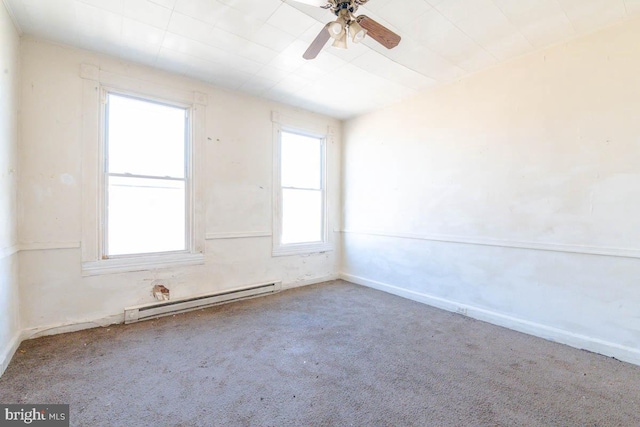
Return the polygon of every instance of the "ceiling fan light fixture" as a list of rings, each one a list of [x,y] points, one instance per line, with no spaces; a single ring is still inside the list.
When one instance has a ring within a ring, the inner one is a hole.
[[[314,4],[329,11],[338,18],[334,21],[330,21],[323,27],[302,56],[307,60],[314,59],[326,45],[330,38],[334,39],[332,46],[342,49],[348,49],[348,39],[351,38],[353,44],[362,42],[367,36],[388,49],[394,48],[401,42],[401,37],[389,29],[365,15],[356,15],[359,6],[362,6],[370,0],[291,0],[308,4]],[[281,0],[288,3],[290,0]]]
[[[352,39],[354,43],[358,43],[362,41],[365,37],[367,33],[367,30],[363,29],[355,20],[349,25],[349,31],[351,35]]]
[[[327,29],[331,37],[337,40],[338,39],[342,37],[342,35],[346,33],[345,26],[346,28],[345,23],[341,18],[339,18],[334,22],[330,23],[328,29]]]
[[[335,39],[334,43],[331,45],[334,47],[342,49],[347,49],[347,34],[345,30],[340,37]]]

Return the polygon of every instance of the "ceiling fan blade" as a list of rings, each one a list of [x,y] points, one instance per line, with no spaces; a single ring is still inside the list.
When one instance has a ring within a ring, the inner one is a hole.
[[[328,28],[331,23],[327,23],[323,28],[311,44],[307,50],[303,55],[303,58],[308,60],[316,58],[319,53],[323,48],[326,44],[330,37],[329,33]]]
[[[367,30],[367,35],[371,36],[375,40],[384,46],[388,49],[391,49],[395,47],[400,43],[401,37],[382,25],[370,18],[364,15],[357,16],[357,21],[361,27]]]
[[[293,1],[313,6],[325,8],[328,8],[329,1],[327,0],[293,0]]]

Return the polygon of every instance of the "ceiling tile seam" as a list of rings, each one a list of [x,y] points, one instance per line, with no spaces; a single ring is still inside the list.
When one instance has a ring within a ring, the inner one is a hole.
[[[434,76],[429,75],[414,69],[407,65],[401,64],[391,57],[385,56],[385,58],[392,62],[418,74],[437,82],[444,82]],[[435,56],[439,57],[441,59],[449,65],[455,68],[460,68],[460,67],[438,53],[434,51],[427,46],[425,46],[415,41],[414,38],[406,37],[415,42],[426,50],[427,50]],[[347,63],[351,64],[351,61]]]
[[[169,31],[169,27],[171,23],[174,14],[176,2],[171,9],[171,13],[168,20],[165,28],[164,29],[162,39],[159,45],[158,52],[157,52],[155,57],[154,64],[158,64],[160,57],[160,52],[161,52],[165,42],[166,36]],[[156,4],[158,3],[153,3]]]
[[[289,79],[290,74],[291,75],[295,75],[296,71],[302,67],[299,67],[292,71],[285,71],[276,67],[272,66],[274,65],[267,64],[257,73],[254,75],[259,77],[264,70],[265,68],[269,67],[277,69],[278,71],[282,71],[284,75],[284,77],[276,79],[266,79],[264,80],[269,80],[271,82],[276,82],[270,87],[273,87],[284,82]]]
[[[563,12],[570,24],[573,30],[574,34],[578,34],[577,28],[575,26],[573,20],[572,20],[567,12],[567,11],[560,2],[561,1],[555,0],[558,5]]]
[[[440,13],[435,7],[430,4],[425,0],[422,0],[429,5],[430,9],[427,10],[418,15],[413,19],[409,21],[408,25],[412,24],[432,10],[434,10],[438,13]],[[418,44],[424,47],[428,47],[427,46],[420,42],[414,39],[417,43]]]
[[[273,83],[273,85],[271,80],[269,80],[269,84],[263,89],[261,89],[257,91],[257,96],[264,96],[271,90],[279,84],[277,83]],[[241,90],[252,81],[250,80],[245,81],[240,87]]]
[[[247,40],[251,43],[253,43],[265,48],[266,48],[278,54],[282,53],[281,52],[270,47],[257,41],[249,40]],[[260,28],[262,28],[267,25],[268,25],[272,26],[269,24],[265,21]],[[287,45],[287,48],[293,44],[297,38],[295,40]],[[273,26],[274,28],[278,28],[277,27]]]
[[[202,56],[199,56],[182,52],[166,47],[161,47],[164,49],[184,56],[203,61],[207,62],[211,65],[213,65],[219,68],[234,71],[240,71],[245,72],[235,67],[231,67],[221,62],[213,60],[209,58],[206,58]],[[254,75],[249,73],[245,74]]]
[[[262,21],[263,25],[282,7],[283,3],[282,2],[267,18]],[[216,2],[235,10],[244,13],[242,14],[247,14],[247,12],[238,8],[223,3],[218,0],[216,0]]]
[[[160,41],[157,53],[155,55],[154,64],[158,64],[161,50],[162,51],[164,44],[167,32],[166,29],[163,33],[162,40]]]
[[[269,49],[275,52],[278,52],[273,49],[267,46],[261,44],[245,37],[235,34],[223,29],[218,27],[214,24],[202,20],[192,16],[183,14],[174,10],[172,13],[172,18],[174,13],[179,13],[189,18],[204,24],[208,27],[210,27],[207,39],[211,37],[214,31],[218,30],[232,36],[233,37],[237,37],[247,42],[257,44],[261,46]],[[206,42],[200,41],[184,35],[175,33],[170,31],[166,31],[175,35],[194,41],[204,44],[208,46],[218,48],[226,52],[231,53],[235,53],[230,50],[224,49]],[[263,25],[267,25],[267,21],[263,21]]]
[[[619,20],[609,22],[603,25],[601,24],[591,29],[579,31],[575,31],[571,38],[569,38],[553,44],[553,45],[560,44],[567,42],[592,34],[603,31],[610,28],[620,25],[625,22],[636,19],[638,16],[637,14],[630,16],[626,16]]]
[[[257,91],[257,96],[261,96],[276,86],[279,83],[275,83],[271,84],[272,82],[273,81],[269,80],[269,86],[261,90]],[[251,82],[252,79],[249,79],[241,85],[239,89],[241,90]]]
[[[156,65],[158,64],[160,53],[162,50],[163,49],[164,41],[166,37],[166,31],[163,32],[162,40],[161,40],[159,45],[158,50],[155,55],[154,59],[153,64]]]
[[[473,37],[468,34],[455,23],[452,21],[446,16],[436,7],[433,8],[441,15],[441,16],[462,33],[468,37],[474,44],[498,62],[500,62],[500,61],[493,53],[488,50],[474,39]],[[459,65],[455,64],[453,64],[457,66]]]
[[[471,40],[473,44],[490,56],[497,62],[501,60],[495,56],[495,55],[463,30],[446,16],[436,7],[425,0],[424,0],[431,8],[454,27]],[[461,68],[458,63],[454,63],[442,55],[430,49],[427,45],[412,38],[412,40],[422,47],[430,51],[443,59],[452,65]],[[506,16],[500,7],[495,4],[492,0],[492,2],[503,14],[514,28],[518,28]],[[407,68],[435,81],[440,81],[434,77],[420,73],[405,66]],[[415,22],[421,17],[429,12],[429,9],[415,18],[411,23]],[[534,47],[531,42],[518,30],[518,32],[529,44],[532,49]]]
[[[157,29],[163,30],[167,30],[170,24],[171,20],[173,16],[173,9],[167,8],[163,6],[159,5],[157,5],[157,6],[162,8],[171,12],[171,13],[168,20],[166,25],[164,26],[158,26],[141,20],[133,17],[122,15],[124,20],[125,19],[129,19],[138,23],[144,24]]]
[[[460,68],[458,65],[453,63],[449,59],[444,57],[440,54],[429,47],[421,43],[412,37],[406,36],[402,36],[403,39],[408,39],[417,45],[428,51],[435,56],[440,58],[450,66]],[[386,59],[411,71],[435,81],[439,82],[440,80],[434,76],[428,75],[414,69],[406,65],[398,63],[395,59],[385,55],[383,55]],[[351,64],[356,58],[346,63]],[[367,47],[375,52],[380,53],[371,48],[367,46]]]
[[[91,3],[85,0],[76,0],[74,1],[79,2],[87,6],[103,11],[107,11],[113,13],[118,14],[122,17],[124,17],[124,1],[123,1],[121,10],[118,12],[107,9],[97,6],[93,3]]]
[[[201,55],[195,55],[188,53],[182,52],[164,45],[164,43],[167,34],[169,34],[197,43],[216,49],[228,54],[233,54],[240,58],[250,61],[254,62],[261,66],[267,65],[241,55],[237,55],[232,49],[225,49],[187,36],[175,33],[170,30],[165,31],[163,36],[163,40],[160,46],[159,50],[165,49],[173,52],[214,63],[219,64],[219,62],[212,60],[208,57]],[[212,33],[216,28],[211,28]],[[158,60],[159,58],[159,51],[158,53]]]
[[[279,9],[283,6],[284,3],[281,3],[266,19],[264,22],[266,24],[271,17],[276,13],[277,13]]]
[[[208,27],[210,27],[208,31],[213,32],[214,29],[216,29],[215,23],[208,22],[193,16],[180,12],[173,10],[171,16],[172,19],[175,14],[178,14],[203,24]],[[187,37],[179,34],[173,33],[182,37],[189,38]],[[171,22],[171,18],[168,25],[169,26]],[[221,31],[225,31],[226,32],[225,30],[220,29]]]
[[[414,91],[418,90],[414,88],[394,81],[387,78],[370,72],[366,69],[360,66],[352,61],[350,61],[338,68],[341,68],[349,64],[359,68],[365,72],[377,78],[379,78],[393,84],[397,84],[409,90]],[[385,57],[386,59],[403,68],[407,70],[415,73],[433,81],[434,82],[438,82],[438,79],[434,78],[435,77],[428,76],[413,69],[403,64],[401,64],[395,60],[389,57]]]
[[[428,9],[417,15],[410,20],[407,25],[409,25],[430,11],[435,9],[433,5],[431,5],[428,1],[424,0],[421,0],[428,5],[429,9]],[[386,3],[380,10],[380,12],[386,7]],[[363,6],[366,7],[366,4]]]
[[[82,0],[76,0],[74,6],[76,6],[78,2],[89,8],[95,9],[98,11],[107,12],[118,16],[120,21],[119,28],[120,26],[119,33],[119,39],[122,43],[123,33],[123,22],[125,17],[123,12],[124,10],[124,6],[120,14],[94,5]],[[79,42],[80,39],[80,35],[76,30],[76,36]],[[78,20],[77,9],[74,7],[76,14],[76,20]],[[77,26],[75,29],[77,30]]]
[[[175,9],[175,6],[177,2],[174,2],[173,6],[169,8],[159,3],[158,3],[154,0],[148,0],[152,3],[156,5],[172,11]]]
[[[495,3],[495,0],[491,0],[491,2],[497,8],[512,26],[516,29],[518,34],[523,37],[524,41],[525,39],[529,45],[529,47],[533,49],[535,47],[531,41],[520,31],[520,27],[513,22],[502,9],[499,5]]]
[[[363,53],[348,61],[345,60],[336,55],[332,55],[344,61],[344,63],[337,67],[334,71],[338,74],[337,72],[343,68],[349,65],[353,66],[358,68],[367,74],[376,78],[382,79],[391,83],[393,83],[392,81],[385,78],[379,75],[372,73],[366,69],[363,68],[354,63],[357,59],[364,55],[366,53]],[[404,67],[405,68],[410,69],[403,65],[398,63],[389,57],[384,57],[388,60]],[[368,49],[372,49],[365,45]],[[328,54],[332,53],[327,52]],[[420,72],[419,74],[423,75]]]

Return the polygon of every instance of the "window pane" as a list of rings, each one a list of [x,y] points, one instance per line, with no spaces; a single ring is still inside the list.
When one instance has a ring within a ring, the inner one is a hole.
[[[282,244],[314,242],[318,242],[322,241],[322,191],[306,190],[283,189],[282,224]]]
[[[114,177],[110,177],[108,187],[108,255],[116,255],[186,250],[185,225],[185,183],[181,181]]]
[[[282,186],[287,187],[308,188],[321,189],[321,140],[317,138],[299,135],[282,131],[281,138],[281,160]]]
[[[185,109],[155,103],[116,95],[109,93],[108,120],[108,172],[113,173],[158,176],[167,176],[183,178],[185,169]]]

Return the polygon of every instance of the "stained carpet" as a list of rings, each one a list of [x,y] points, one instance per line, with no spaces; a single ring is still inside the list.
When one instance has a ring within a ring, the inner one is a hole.
[[[72,425],[85,426],[640,426],[640,367],[526,335],[342,281],[336,281],[131,325],[120,325],[24,341],[0,383],[0,403],[70,403]]]

